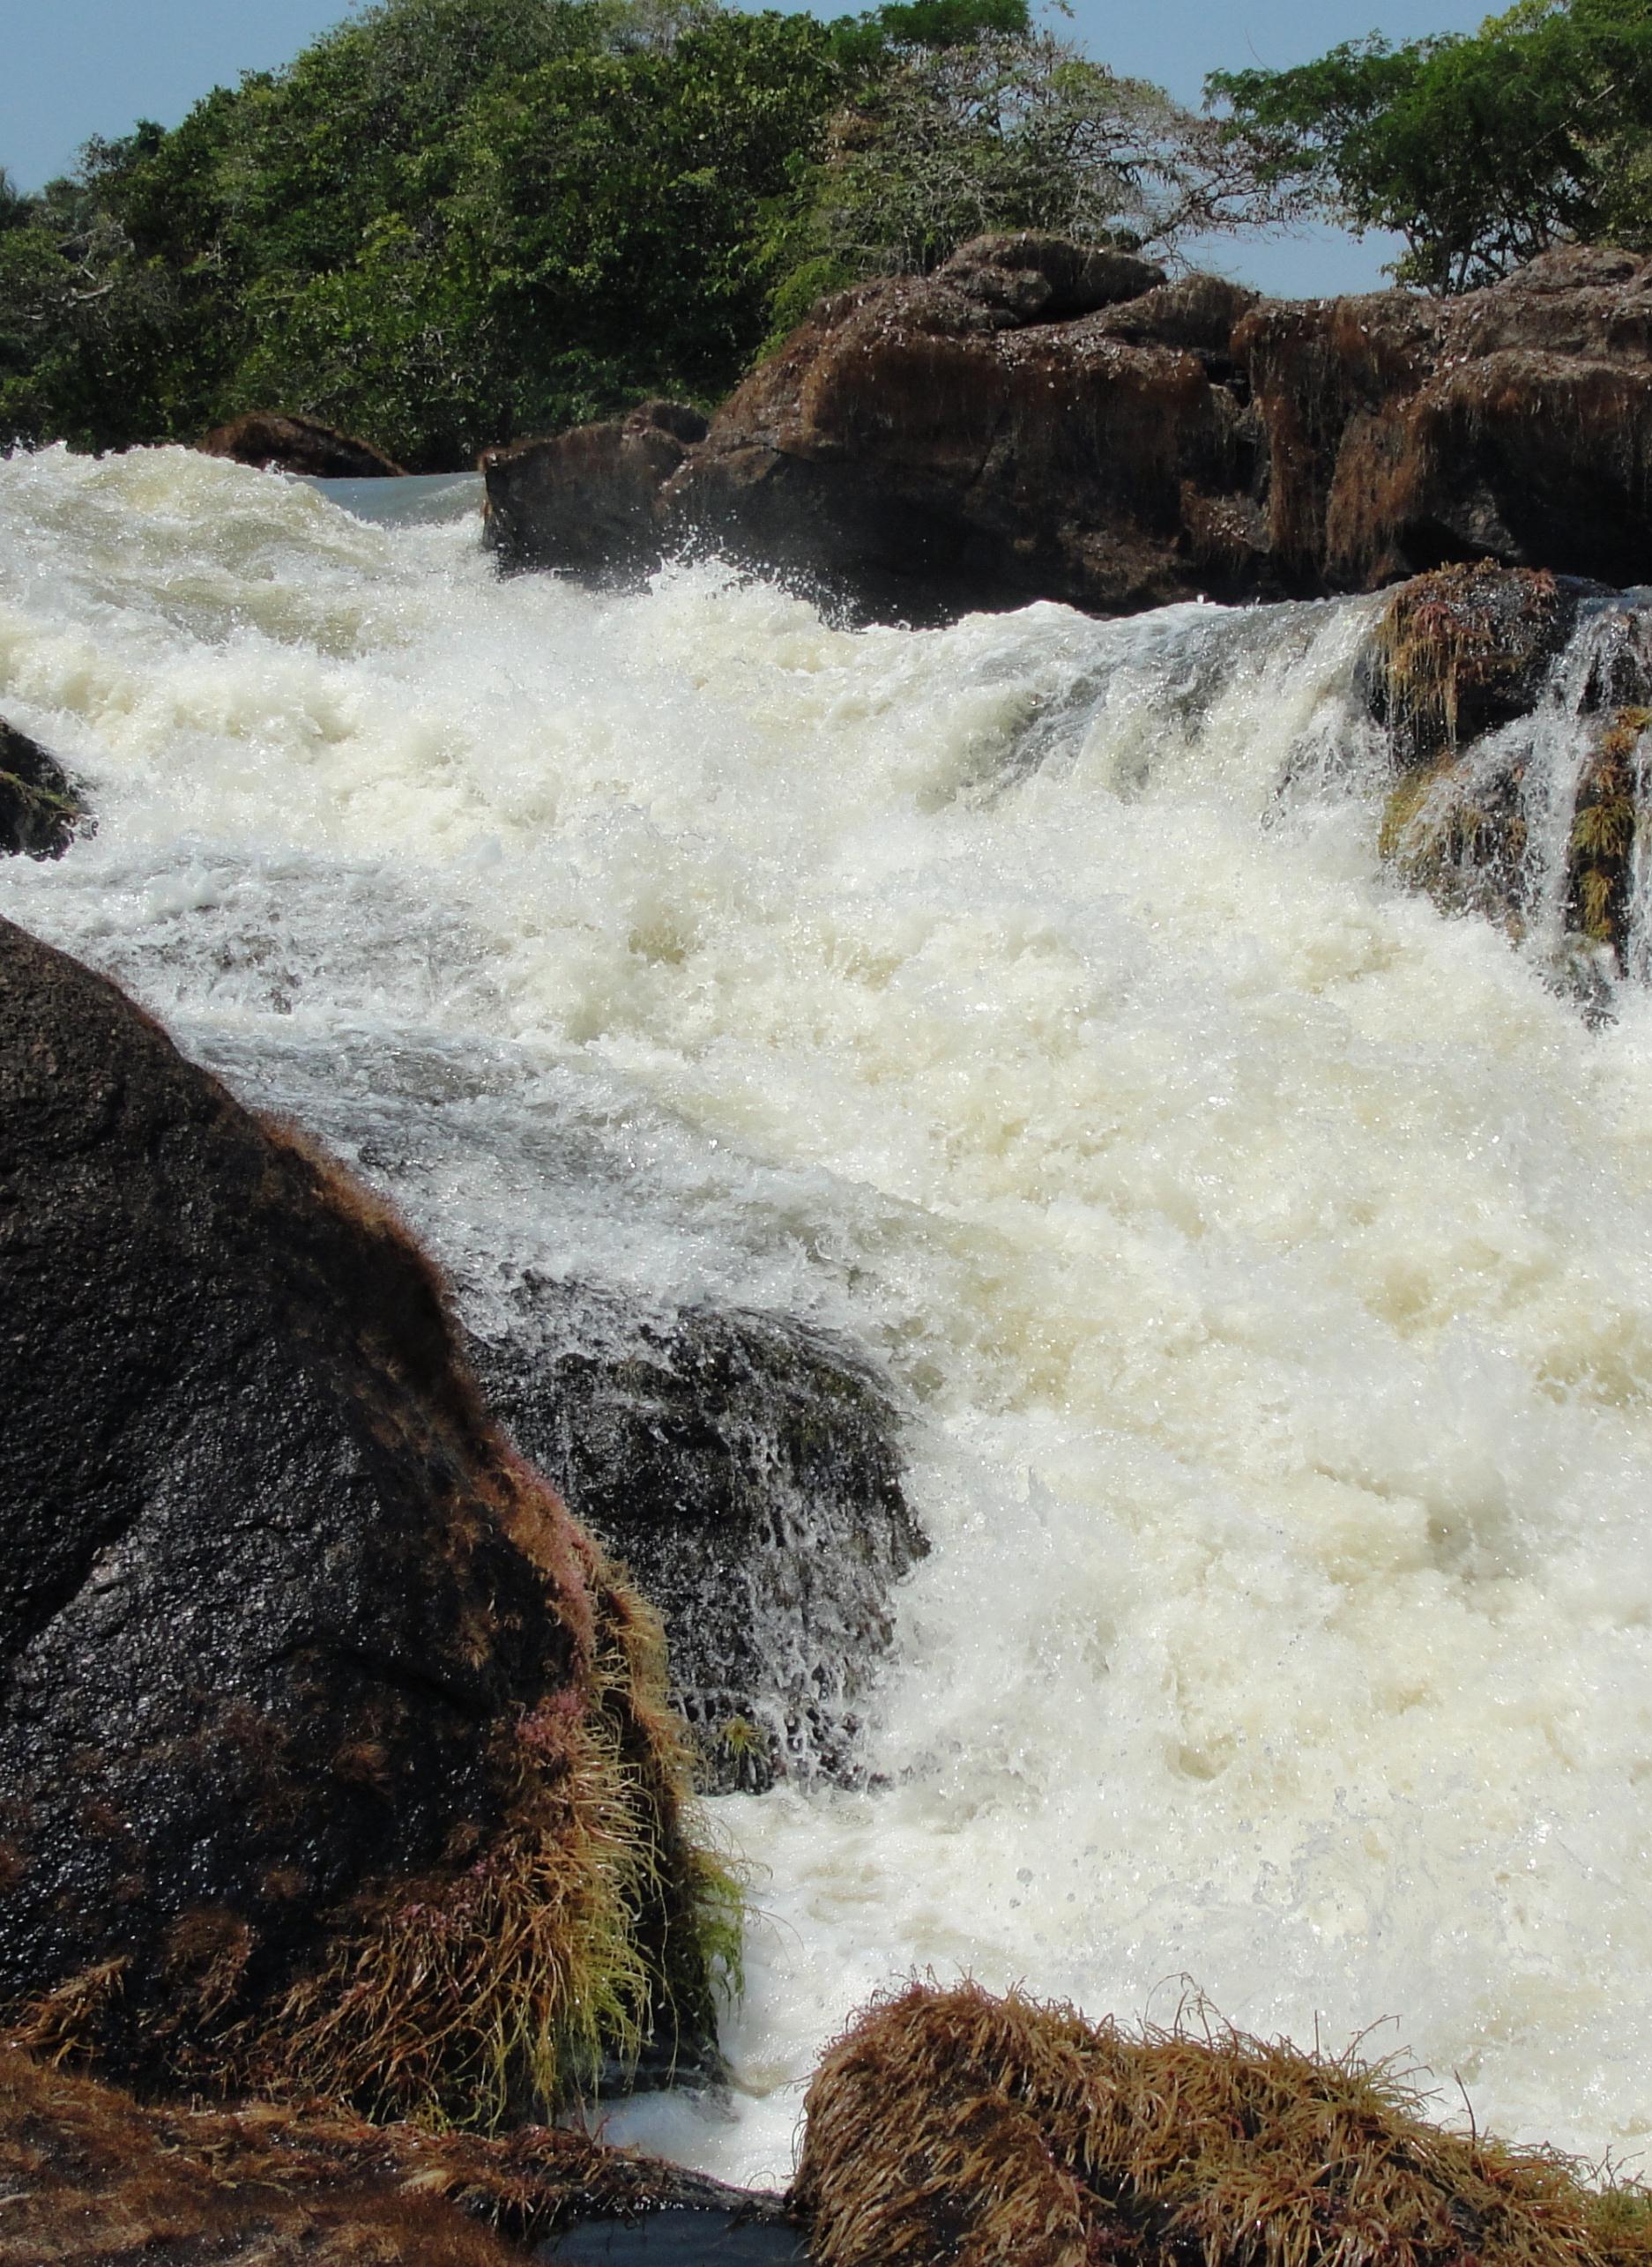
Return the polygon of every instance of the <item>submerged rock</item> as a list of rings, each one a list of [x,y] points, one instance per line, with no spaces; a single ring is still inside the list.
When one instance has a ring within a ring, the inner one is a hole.
[[[546,1484],[495,1430],[458,1355],[441,1282],[390,1212],[288,1130],[255,1119],[107,980],[0,921],[0,1336],[8,1389],[0,1468],[0,2011],[11,2037],[154,2085],[324,2093],[377,2112],[486,2121],[544,2113],[573,2078],[643,2048],[691,2056],[712,2033],[702,1870],[682,1832],[655,1626]]]
[[[679,453],[627,447],[608,427],[520,444],[485,460],[493,540],[510,561],[584,567],[577,531],[592,494],[593,466],[622,502],[628,559],[649,563],[673,549],[711,548],[841,598],[863,616],[920,621],[1044,598],[1113,613],[1196,596],[1234,600],[1373,589],[1403,576],[1479,556],[1626,584],[1652,571],[1652,257],[1574,247],[1548,253],[1499,285],[1446,302],[1397,290],[1348,299],[1275,303],[1209,275],[1169,283],[1146,262],[1043,236],[981,239],[929,277],[883,280],[827,299],[716,413],[706,437]]]
[[[401,477],[405,469],[370,444],[344,435],[309,416],[271,413],[248,413],[212,429],[195,445],[200,452],[257,467],[324,478]]]
[[[78,835],[92,829],[83,792],[60,763],[35,741],[0,717],[0,856],[23,854],[40,860],[60,858]]]
[[[1604,1005],[1602,972],[1589,955],[1604,953],[1613,974],[1648,975],[1652,810],[1652,597],[1531,571],[1484,565],[1441,569],[1400,586],[1378,624],[1367,680],[1371,710],[1387,733],[1396,775],[1383,815],[1380,848],[1396,871],[1448,910],[1478,912],[1546,949],[1555,977],[1596,1009]]]
[[[577,2131],[534,2126],[498,2140],[400,2125],[372,2126],[333,2111],[285,2111],[264,2103],[228,2110],[141,2107],[128,2094],[0,2048],[0,2267],[107,2267],[115,2260],[161,2261],[177,2267],[520,2267],[527,2260],[561,2257],[568,2230],[646,2229],[656,2215],[769,2234],[768,2256],[780,2262],[795,2253],[800,2237],[778,2196],[737,2190],[680,2168],[607,2148]]]
[[[524,1451],[553,1476],[578,1518],[618,1557],[666,1626],[673,1700],[693,1728],[703,1782],[718,1791],[763,1788],[779,1773],[853,1777],[859,1716],[893,1631],[889,1593],[927,1548],[902,1491],[895,1415],[882,1383],[846,1345],[785,1318],[699,1306],[658,1318],[588,1286],[537,1279],[521,1290],[519,1328],[500,1343],[471,1342],[472,1359],[491,1403]]]

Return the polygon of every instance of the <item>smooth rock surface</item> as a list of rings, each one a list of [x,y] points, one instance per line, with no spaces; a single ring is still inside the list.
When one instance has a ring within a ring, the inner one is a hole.
[[[492,1407],[524,1451],[553,1477],[579,1519],[623,1565],[666,1627],[673,1700],[694,1730],[701,1781],[714,1791],[759,1790],[781,1773],[853,1778],[859,1716],[892,1635],[891,1589],[928,1548],[901,1490],[897,1421],[884,1387],[843,1343],[785,1318],[701,1306],[657,1319],[590,1286],[542,1280],[522,1287],[519,1330],[492,1346],[472,1338],[470,1356]]]
[[[253,467],[325,478],[394,477],[401,474],[403,468],[372,445],[342,434],[309,416],[255,411],[210,430],[196,445],[202,453],[227,458]]]

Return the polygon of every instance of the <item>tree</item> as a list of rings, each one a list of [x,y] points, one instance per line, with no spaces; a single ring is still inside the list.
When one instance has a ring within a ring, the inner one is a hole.
[[[834,249],[859,271],[927,271],[970,237],[993,230],[1045,229],[1086,241],[1165,249],[1187,234],[1224,225],[1231,196],[1250,190],[1249,176],[1224,159],[1220,133],[1145,81],[1120,78],[1046,32],[1022,36],[990,33],[952,46],[912,48],[838,121],[813,185],[821,231]]]
[[[931,267],[969,234],[1023,226],[1159,246],[1224,219],[1242,164],[1211,121],[1190,117],[1144,83],[1120,79],[1030,24],[1026,0],[893,0],[854,17],[745,12],[711,0],[380,0],[275,71],[212,93],[172,131],[141,123],[129,137],[87,144],[76,175],[34,198],[0,200],[0,441],[64,438],[84,448],[196,435],[251,407],[305,411],[358,433],[417,470],[466,463],[480,445],[613,412],[652,391],[715,399],[822,287],[867,273]]]
[[[1286,210],[1324,214],[1361,233],[1373,227],[1398,231],[1407,242],[1395,276],[1436,292],[1459,292],[1494,279],[1556,242],[1586,239],[1652,249],[1652,10],[1644,0],[1523,0],[1472,36],[1443,36],[1393,46],[1374,33],[1293,70],[1214,73],[1206,85],[1209,100],[1225,106],[1224,133]]]

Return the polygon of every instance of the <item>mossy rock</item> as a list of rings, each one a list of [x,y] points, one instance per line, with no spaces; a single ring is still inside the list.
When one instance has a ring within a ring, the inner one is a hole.
[[[806,2135],[792,2203],[809,2222],[812,2256],[825,2267],[884,2267],[894,2260],[977,2267],[1092,2267],[1097,2260],[1200,2267],[1642,2267],[1652,2256],[1652,2213],[1644,2188],[1587,2182],[1570,2159],[1432,2123],[1424,2100],[1391,2069],[1245,2036],[1211,2020],[1136,2033],[1012,1992],[1000,1999],[969,1982],[949,1991],[916,1985],[869,2008],[825,2055],[805,2100]]]
[[[0,855],[23,854],[37,859],[60,858],[77,836],[91,830],[91,817],[81,789],[54,757],[28,736],[0,718]]]
[[[1505,568],[1489,561],[1447,567],[1412,578],[1397,587],[1377,628],[1366,678],[1368,702],[1374,718],[1385,727],[1400,769],[1430,762],[1491,729],[1531,710],[1552,665],[1573,631],[1583,599],[1604,587],[1535,569]]]

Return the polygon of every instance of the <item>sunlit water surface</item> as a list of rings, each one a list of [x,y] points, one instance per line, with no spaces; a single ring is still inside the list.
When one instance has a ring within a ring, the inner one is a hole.
[[[100,831],[59,864],[0,868],[4,911],[117,977],[252,1100],[288,1107],[395,1187],[482,1318],[525,1267],[571,1271],[652,1300],[711,1296],[803,1316],[852,1336],[891,1380],[930,1557],[904,1590],[862,1793],[794,1786],[707,1806],[754,1884],[745,1997],[725,2034],[738,2083],[726,2102],[641,2104],[618,2127],[732,2178],[784,2176],[806,2075],[822,2042],[869,1993],[918,1969],[1066,1996],[1092,2012],[1169,2018],[1193,1988],[1246,2029],[1411,2052],[1505,2134],[1635,2158],[1652,2121],[1652,1903],[1646,1883],[1652,1742],[1652,1022],[1639,991],[1593,1033],[1495,933],[1397,891],[1374,850],[1382,764],[1350,692],[1370,602],[1095,622],[1048,605],[938,632],[835,629],[802,601],[697,567],[629,598],[493,575],[470,517],[369,526],[306,485],[161,450],[97,463],[55,453],[0,464],[0,703],[90,782]]]

